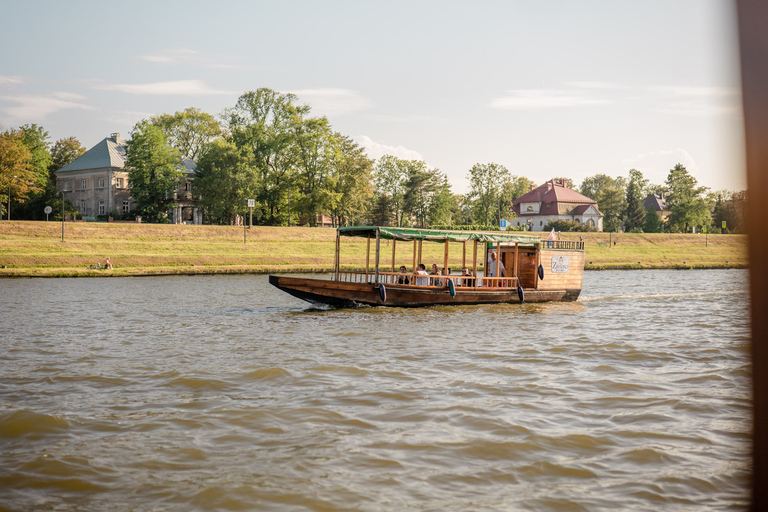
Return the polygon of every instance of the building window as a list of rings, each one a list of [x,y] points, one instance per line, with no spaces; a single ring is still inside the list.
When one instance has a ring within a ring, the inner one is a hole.
[[[98,179],[98,187],[103,190],[105,182],[105,177],[104,179],[103,177]]]
[[[81,189],[84,190],[87,188],[87,180],[83,179],[82,181],[81,179]]]
[[[63,184],[63,191],[68,191],[69,189],[68,181],[64,181]]]
[[[123,213],[127,213],[131,210],[130,209],[129,201],[123,201]]]
[[[85,201],[81,201],[80,204],[80,212],[81,212],[83,216],[85,216],[87,212],[87,208],[86,203]]]
[[[103,200],[100,200],[99,203],[99,215],[104,215],[105,213],[105,204]]]
[[[122,189],[123,187],[123,178],[116,178],[116,188],[118,188]]]
[[[527,212],[533,212],[533,206],[531,206],[529,205],[526,209]]]
[[[543,221],[540,221],[540,226],[543,226]]]

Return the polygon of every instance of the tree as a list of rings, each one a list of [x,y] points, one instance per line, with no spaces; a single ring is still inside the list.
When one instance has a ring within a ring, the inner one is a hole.
[[[645,219],[645,210],[643,206],[644,197],[645,197],[644,191],[649,181],[644,178],[641,172],[634,169],[630,169],[629,174],[629,181],[626,187],[626,201],[625,220],[626,230],[629,231],[635,228],[640,228],[644,225]]]
[[[409,166],[408,161],[400,159],[391,155],[386,155],[377,160],[374,170],[374,178],[378,195],[388,195],[391,212],[394,217],[394,224],[399,227],[403,224],[403,220],[405,213],[405,184],[409,177]]]
[[[70,136],[71,137],[58,139],[53,145],[51,149],[51,163],[49,170],[54,172],[62,168],[75,160],[86,152],[86,147],[85,149],[76,137]]]
[[[49,183],[49,169],[52,163],[51,155],[48,149],[48,142],[49,134],[42,127],[35,124],[27,124],[19,127],[19,132],[22,142],[30,150],[30,164],[35,177],[34,180],[40,190]]]
[[[190,107],[182,111],[178,111],[174,114],[163,114],[151,118],[151,123],[160,128],[164,133],[169,144],[178,149],[185,155],[195,162],[205,147],[222,134],[220,124],[213,116],[198,109]]]
[[[418,227],[425,228],[432,224],[450,224],[451,220],[450,213],[450,203],[452,196],[447,177],[437,169],[429,169],[425,162],[413,160],[406,163],[408,177],[404,184],[404,192],[403,199],[405,212],[414,218]]]
[[[474,199],[484,218],[484,224],[488,225],[490,213],[495,209],[497,214],[499,214],[498,207],[500,194],[503,189],[505,184],[511,180],[511,176],[508,170],[504,166],[494,163],[487,164],[475,164],[469,172],[470,188],[471,186],[470,196]]]
[[[287,212],[289,199],[297,168],[296,125],[302,123],[310,110],[309,106],[297,104],[298,99],[296,95],[280,93],[267,88],[262,88],[241,95],[235,107],[224,112],[224,116],[229,128],[231,139],[238,148],[248,148],[253,155],[255,164],[260,173],[260,190],[257,198],[262,206],[264,220],[271,224],[286,224],[289,220]]]
[[[343,196],[335,190],[335,182],[336,178],[333,172],[336,161],[337,153],[340,149],[338,142],[332,132],[326,117],[305,119],[294,124],[294,135],[296,139],[297,164],[297,171],[294,178],[299,193],[296,204],[298,211],[302,212],[311,226],[316,226],[317,215],[329,211],[334,208]]]
[[[34,171],[31,151],[24,143],[23,135],[19,132],[13,131],[0,132],[0,197],[2,201],[0,212],[7,216],[8,194],[9,189],[13,199],[18,202],[24,202],[30,192],[38,190],[35,179],[36,175]]]
[[[643,231],[646,233],[660,233],[662,225],[661,220],[657,212],[653,207],[654,206],[649,206],[645,213],[645,217],[643,227]]]
[[[201,155],[197,164],[196,175],[192,183],[194,194],[200,196],[198,204],[212,224],[232,224],[236,215],[244,212],[246,199],[255,198],[259,187],[259,172],[255,165],[253,156],[247,148],[239,148],[233,143],[219,139],[210,144]]]
[[[598,203],[598,207],[604,216],[603,223],[603,227],[605,231],[617,231],[620,227],[622,216],[626,209],[625,186],[627,181],[622,177],[612,178],[604,174],[598,174],[591,177],[585,178],[580,187],[580,193],[585,196],[594,200]]]
[[[167,222],[168,216],[168,206],[173,201],[171,192],[176,186],[178,182],[185,174],[182,169],[181,154],[178,150],[168,145],[166,137],[160,129],[149,121],[143,120],[136,124],[131,133],[131,137],[127,144],[127,160],[126,165],[129,171],[129,180],[132,196],[136,202],[138,211],[150,222]]]
[[[712,200],[714,207],[712,214],[715,232],[732,233],[746,233],[745,224],[746,191],[733,192],[726,190],[721,190],[712,194]],[[721,228],[723,222],[727,223],[725,229]]]
[[[512,175],[508,181],[504,183],[499,196],[499,206],[500,218],[504,218],[510,220],[516,217],[513,211],[513,204],[514,200],[530,192],[533,181],[525,177],[521,177]]]
[[[709,225],[710,220],[708,203],[701,195],[706,192],[707,187],[698,187],[696,178],[689,174],[685,167],[678,163],[670,172],[667,178],[666,183],[669,189],[669,195],[667,200],[670,211],[670,215],[668,221],[671,231],[679,231],[688,232],[692,227]]]
[[[373,161],[365,155],[365,150],[350,138],[337,132],[333,134],[337,144],[332,171],[333,181],[329,184],[335,193],[339,195],[339,200],[335,203],[329,209],[336,226],[342,226],[363,223],[363,219],[367,216],[370,200],[373,194],[372,178],[373,174]]]

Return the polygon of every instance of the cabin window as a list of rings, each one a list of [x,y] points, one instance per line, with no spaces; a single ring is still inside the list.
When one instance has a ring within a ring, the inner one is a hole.
[[[105,204],[103,200],[100,200],[98,210],[99,208],[99,215],[104,215],[105,213]]]
[[[123,211],[124,213],[128,213],[130,210],[130,208],[129,201],[123,201]]]
[[[98,188],[103,189],[105,184],[105,177],[104,179],[103,177],[98,179]]]

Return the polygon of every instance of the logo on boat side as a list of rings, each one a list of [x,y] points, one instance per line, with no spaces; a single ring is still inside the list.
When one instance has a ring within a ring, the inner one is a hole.
[[[569,256],[553,256],[551,264],[551,273],[567,273],[569,270]]]

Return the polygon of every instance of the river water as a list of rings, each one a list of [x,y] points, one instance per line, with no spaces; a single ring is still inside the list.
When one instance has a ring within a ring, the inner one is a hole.
[[[266,276],[216,276],[0,280],[3,351],[0,355],[0,510],[121,510],[454,511],[483,510],[689,510],[694,511],[746,509],[748,503],[750,430],[747,272],[740,270],[700,271],[610,271],[586,273],[582,298],[574,303],[388,309],[384,308],[318,310],[269,286]]]

